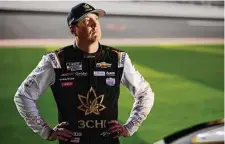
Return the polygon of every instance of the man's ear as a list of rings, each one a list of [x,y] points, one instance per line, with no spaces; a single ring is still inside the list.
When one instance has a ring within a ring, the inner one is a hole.
[[[69,29],[70,27],[70,32],[74,35],[76,35],[76,26],[74,25],[70,25]]]

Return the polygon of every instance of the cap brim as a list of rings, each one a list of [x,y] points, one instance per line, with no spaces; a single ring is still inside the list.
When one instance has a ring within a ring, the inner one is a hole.
[[[96,9],[94,10],[89,12],[91,13],[95,13],[100,17],[105,16],[105,14],[106,14],[104,10],[100,9]]]

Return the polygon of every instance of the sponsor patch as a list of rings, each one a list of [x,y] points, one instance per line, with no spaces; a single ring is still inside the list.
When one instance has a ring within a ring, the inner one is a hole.
[[[82,136],[82,132],[73,132],[73,136],[75,137],[79,136],[77,137]]]
[[[75,75],[78,76],[88,76],[88,73],[86,72],[76,72]]]
[[[115,78],[106,78],[106,84],[110,86],[114,86],[115,84]]]
[[[63,87],[69,87],[73,86],[73,82],[62,82],[61,85]]]
[[[25,84],[26,87],[31,87],[35,82],[36,75],[32,75],[34,76],[29,76],[26,81]]]
[[[68,78],[64,78],[58,79],[61,81],[70,81],[76,79],[73,77],[66,77]]]
[[[71,138],[70,142],[73,143],[80,143],[80,137],[75,137]]]
[[[106,76],[115,76],[115,72],[106,72]]]
[[[104,68],[108,68],[111,67],[112,64],[106,63],[107,62],[102,62],[100,63],[96,63],[96,67]]]
[[[36,67],[34,71],[34,72],[38,73],[42,71],[43,69],[43,67]]]
[[[44,123],[42,119],[25,119],[28,125],[44,125]]]
[[[104,137],[106,137],[110,136],[110,133],[106,131],[104,133],[103,131],[100,135]]]
[[[50,59],[53,66],[53,68],[61,68],[61,66],[55,53],[50,53],[52,54],[49,54]]]
[[[105,71],[94,71],[94,76],[105,76]]]
[[[135,119],[133,120],[131,120],[132,125],[134,126],[140,124],[140,121]]]
[[[62,77],[67,76],[73,76],[75,74],[72,72],[70,73],[65,73],[61,74]]]
[[[46,124],[43,119],[39,116],[36,116],[31,113],[25,113],[25,119],[28,125],[40,125],[44,126]]]
[[[82,70],[82,62],[70,62],[66,63],[67,70],[74,71]]]
[[[25,84],[26,87],[30,87],[34,84],[32,83],[35,83],[35,80],[33,79],[28,79]]]
[[[119,59],[118,68],[124,67],[125,58],[126,54],[125,52],[121,52],[119,56]]]
[[[87,55],[85,56],[83,57],[85,58],[95,58],[95,55]]]

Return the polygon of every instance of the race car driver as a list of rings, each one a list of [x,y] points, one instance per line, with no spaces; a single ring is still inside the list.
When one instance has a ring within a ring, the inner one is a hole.
[[[101,30],[99,21],[99,17],[106,15],[104,10],[97,9],[86,3],[80,3],[72,8],[67,17],[67,22],[71,32],[75,39],[74,44],[64,47],[44,55],[37,66],[22,83],[15,94],[14,101],[19,112],[31,129],[45,139],[52,141],[58,139],[60,144],[70,144],[74,143],[85,144],[94,144],[98,143],[111,144],[119,144],[119,136],[125,137],[132,136],[138,129],[149,113],[153,105],[154,99],[154,94],[148,83],[134,67],[127,53],[111,47],[100,44],[101,34]],[[48,124],[41,116],[35,102],[45,91],[50,86],[58,109],[58,124],[52,129]],[[130,91],[134,99],[134,103],[129,117],[126,123],[122,124],[118,121],[118,101],[120,93],[120,84],[125,85]]]

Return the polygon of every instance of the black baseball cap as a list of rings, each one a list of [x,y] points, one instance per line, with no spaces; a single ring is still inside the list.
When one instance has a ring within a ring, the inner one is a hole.
[[[67,22],[69,26],[73,24],[75,24],[86,15],[89,13],[94,13],[98,15],[99,16],[103,16],[105,15],[105,11],[101,9],[96,9],[92,6],[86,3],[81,3],[77,5],[72,8],[67,17]]]

